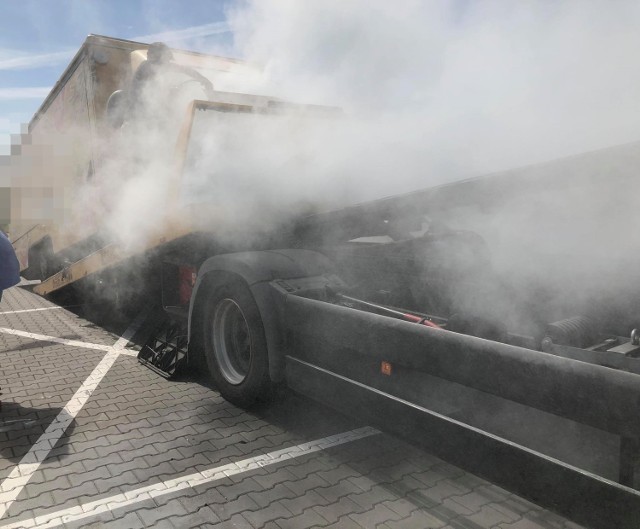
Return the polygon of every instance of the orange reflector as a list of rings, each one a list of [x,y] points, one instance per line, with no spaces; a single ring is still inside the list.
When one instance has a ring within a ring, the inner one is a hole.
[[[392,366],[389,362],[383,361],[381,363],[381,373],[384,375],[390,376],[392,373]]]

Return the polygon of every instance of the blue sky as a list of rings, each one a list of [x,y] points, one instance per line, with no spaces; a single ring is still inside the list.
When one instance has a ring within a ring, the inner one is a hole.
[[[147,42],[162,40],[174,47],[199,51],[228,48],[233,37],[225,22],[225,10],[231,2],[220,0],[188,0],[184,1],[158,0],[25,0],[13,2],[4,0],[0,2],[0,152],[6,149],[12,134],[19,133],[21,125],[28,122],[88,34],[98,34]]]

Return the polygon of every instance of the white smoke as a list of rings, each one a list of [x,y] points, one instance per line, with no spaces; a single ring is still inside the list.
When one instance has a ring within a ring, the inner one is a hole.
[[[640,20],[640,6],[633,2],[483,2],[456,2],[312,1],[254,1],[229,14],[239,55],[265,66],[258,90],[298,101],[340,105],[361,124],[355,136],[349,131],[349,173],[369,172],[366,199],[378,194],[388,195],[451,180],[519,166],[640,139],[640,112],[639,97],[640,73],[634,53],[640,43],[637,25]],[[336,144],[345,145],[338,129]]]
[[[558,2],[406,2],[255,0],[228,13],[235,36],[235,54],[262,65],[262,75],[241,88],[247,91],[276,95],[292,101],[338,105],[346,115],[315,147],[316,166],[301,168],[310,185],[323,198],[339,192],[344,203],[364,201],[640,140],[640,70],[635,52],[640,46],[640,5],[634,2],[577,1]],[[630,275],[615,272],[623,259],[628,273],[637,237],[629,235],[640,220],[630,199],[640,191],[632,179],[636,155],[633,149],[594,161],[589,159],[550,170],[562,180],[564,171],[585,173],[592,179],[608,173],[617,184],[531,201],[522,196],[498,213],[449,216],[454,226],[478,230],[489,242],[496,261],[504,270],[515,270],[565,284],[572,279],[575,294],[586,298],[592,294],[583,282],[584,277],[622,291]],[[295,181],[301,173],[285,173],[279,180]],[[284,184],[280,199],[290,196]]]
[[[248,223],[265,231],[297,212],[325,210],[640,139],[640,69],[634,56],[639,44],[640,5],[632,2],[431,2],[338,1],[254,0],[229,9],[227,22],[234,35],[233,47],[203,50],[242,58],[252,67],[217,73],[212,77],[216,90],[273,96],[288,101],[341,107],[343,113],[305,122],[298,114],[290,119],[257,115],[244,121],[218,117],[197,119],[189,143],[184,171],[175,165],[175,141],[186,113],[185,96],[173,102],[149,93],[153,113],[163,119],[134,130],[123,128],[96,150],[103,159],[89,185],[81,191],[79,220],[89,215],[99,219],[100,228],[130,247],[142,245],[164,224],[169,204],[183,206],[213,200],[217,208],[190,208],[191,213],[205,213],[234,225]],[[545,242],[547,253],[555,252],[549,238],[513,229],[507,238]],[[496,240],[502,239],[503,218],[484,219]],[[535,218],[535,212],[513,208],[521,218]],[[578,247],[587,247],[591,241],[582,238],[573,242]],[[157,89],[171,92],[175,87],[169,82]],[[459,227],[472,227],[454,218]],[[214,232],[221,225],[209,222]],[[571,219],[571,209],[562,218]]]
[[[258,67],[237,74],[222,75],[213,80],[217,89],[274,96],[293,102],[339,106],[345,116],[315,124],[256,116],[247,127],[232,119],[205,121],[191,137],[191,149],[181,193],[204,200],[214,198],[230,222],[268,225],[299,203],[315,203],[311,210],[327,209],[619,144],[640,138],[640,71],[633,52],[639,45],[640,6],[632,2],[567,2],[560,4],[533,2],[441,3],[325,0],[321,1],[266,0],[245,3],[227,13],[234,37],[233,54]],[[167,196],[169,186],[155,169],[142,171],[132,181],[128,178],[116,189],[123,194],[108,223],[120,237],[145,239],[139,224],[157,225],[164,211],[158,199]],[[135,150],[166,155],[169,142],[153,143],[156,134],[150,131],[134,142]],[[503,219],[490,220],[492,230],[501,224]]]

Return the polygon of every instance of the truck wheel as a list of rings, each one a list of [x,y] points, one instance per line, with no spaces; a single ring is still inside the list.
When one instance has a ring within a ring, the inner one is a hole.
[[[204,338],[206,362],[210,373],[220,393],[226,400],[243,407],[248,407],[259,402],[268,400],[271,394],[271,384],[267,348],[263,324],[258,308],[248,288],[243,283],[233,283],[221,287],[215,290],[206,307],[204,321]]]
[[[51,274],[51,269],[49,261],[47,254],[44,249],[38,253],[38,268],[40,279],[43,280],[47,279]]]
[[[44,280],[48,278],[53,272],[51,264],[52,255],[53,253],[50,241],[46,240],[29,248],[28,255],[28,261],[29,265],[28,272],[24,275],[29,279],[37,279]]]

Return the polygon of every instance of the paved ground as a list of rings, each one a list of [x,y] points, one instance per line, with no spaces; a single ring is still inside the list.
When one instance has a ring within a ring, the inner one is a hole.
[[[206,382],[195,377],[169,382],[137,363],[132,345],[126,346],[134,331],[129,318],[89,322],[87,307],[64,309],[31,293],[28,288],[16,287],[6,292],[0,304],[0,383],[3,392],[0,426],[0,527],[151,527],[164,528],[219,527],[279,529],[321,527],[358,528],[432,528],[567,529],[579,526],[404,443],[292,394],[267,409],[250,413],[228,404]]]

